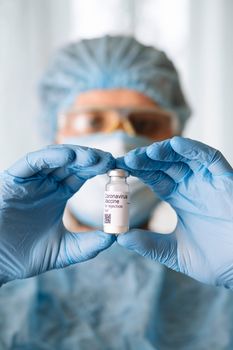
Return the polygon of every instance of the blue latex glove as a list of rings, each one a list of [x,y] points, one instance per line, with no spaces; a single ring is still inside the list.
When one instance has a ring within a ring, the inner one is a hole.
[[[178,223],[174,233],[167,235],[141,230],[133,230],[127,234],[118,236],[119,244],[142,255],[147,256],[175,270],[183,273],[197,280],[208,284],[223,285],[229,288],[233,288],[233,169],[219,151],[199,142],[175,136],[173,139],[155,143],[146,148],[137,149],[130,152],[123,158],[117,159],[117,166],[122,167],[129,170],[133,176],[137,176],[148,185],[163,200],[167,201],[176,211],[178,218]]]
[[[63,212],[67,201],[84,183],[88,179],[98,174],[102,174],[114,167],[115,161],[110,153],[83,147],[66,145],[52,146],[36,152],[30,153],[11,167],[0,176],[1,187],[0,192],[0,285],[11,280],[25,278],[39,274],[48,270],[60,268],[95,257],[100,252],[110,246],[114,240],[114,236],[105,234],[99,231],[78,234],[69,232],[65,228],[62,221]]]

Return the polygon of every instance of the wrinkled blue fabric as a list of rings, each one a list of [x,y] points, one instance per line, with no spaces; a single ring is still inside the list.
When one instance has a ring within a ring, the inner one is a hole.
[[[77,350],[119,350],[175,350],[232,350],[233,313],[232,292],[223,289],[210,287],[199,283],[189,278],[163,267],[155,262],[142,257],[126,250],[115,243],[111,248],[105,251],[93,260],[61,270],[54,271],[26,280],[9,283],[0,289],[0,343],[3,349],[19,350]]]
[[[149,97],[161,106],[176,113],[179,121],[179,131],[182,131],[185,123],[190,114],[190,109],[183,95],[180,84],[178,74],[173,64],[167,57],[164,52],[152,47],[143,45],[132,37],[120,36],[113,37],[109,36],[105,36],[100,38],[82,40],[68,45],[58,51],[51,62],[49,67],[42,80],[40,86],[40,95],[42,108],[41,115],[44,122],[46,137],[53,141],[54,140],[57,127],[57,116],[59,112],[66,109],[71,106],[75,99],[80,93],[95,89],[110,89],[125,88],[138,91]]]

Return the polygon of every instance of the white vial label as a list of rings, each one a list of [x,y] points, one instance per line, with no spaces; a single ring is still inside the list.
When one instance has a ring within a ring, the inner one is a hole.
[[[103,220],[104,224],[104,231],[108,233],[122,233],[126,232],[129,228],[129,192],[111,191],[105,191],[104,198],[104,216]]]

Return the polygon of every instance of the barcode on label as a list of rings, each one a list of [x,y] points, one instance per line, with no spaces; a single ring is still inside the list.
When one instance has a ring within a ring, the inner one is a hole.
[[[110,224],[111,222],[111,214],[105,214],[104,217],[104,223],[106,224]]]

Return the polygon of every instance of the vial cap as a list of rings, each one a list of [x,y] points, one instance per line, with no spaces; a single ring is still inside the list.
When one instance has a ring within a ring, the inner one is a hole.
[[[112,169],[114,170],[109,170],[107,174],[109,175],[107,176],[113,177],[111,176],[122,177],[127,177],[129,176],[129,172],[125,170],[121,169]]]

